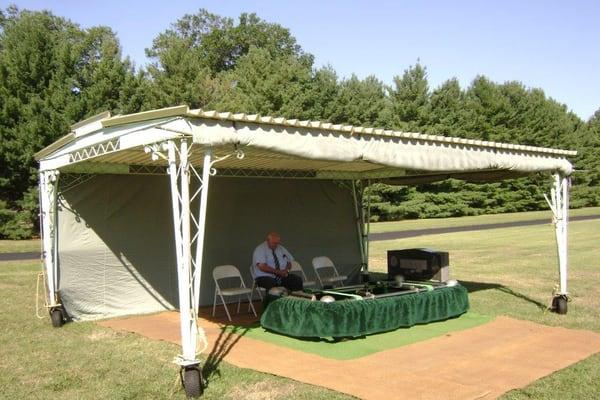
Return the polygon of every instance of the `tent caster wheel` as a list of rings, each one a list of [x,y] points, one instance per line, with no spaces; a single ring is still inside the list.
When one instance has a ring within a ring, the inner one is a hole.
[[[568,301],[567,296],[563,295],[560,295],[553,298],[553,311],[561,315],[567,314],[568,307],[567,306]]]
[[[203,391],[202,382],[202,373],[200,365],[193,365],[182,368],[182,376],[184,389],[187,397],[190,398],[196,398],[202,395]]]
[[[64,318],[62,310],[59,308],[55,308],[50,311],[51,320],[52,322],[52,326],[56,328],[61,327],[64,323]]]

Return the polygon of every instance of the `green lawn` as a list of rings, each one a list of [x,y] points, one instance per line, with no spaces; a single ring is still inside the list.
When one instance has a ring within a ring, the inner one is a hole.
[[[39,252],[41,247],[40,240],[38,239],[33,239],[29,240],[0,240],[0,253],[21,252]]]
[[[438,219],[434,218],[430,219],[410,220],[387,222],[379,222],[370,224],[371,233],[375,233],[395,231],[401,231],[419,229],[454,227],[485,224],[505,223],[509,222],[545,219],[550,223],[552,217],[550,209],[545,211],[540,211],[521,213],[511,213],[473,216]],[[570,216],[582,216],[595,215],[600,216],[600,206],[580,209],[570,210]]]
[[[118,333],[91,323],[71,323],[60,329],[52,329],[48,319],[39,320],[35,317],[34,306],[35,277],[40,265],[34,262],[6,262],[0,264],[0,383],[0,399],[39,398],[74,399],[78,398],[115,399],[185,398],[178,385],[177,367],[170,361],[178,352],[177,346],[144,338],[137,335]],[[371,248],[373,270],[384,270],[385,251],[389,249],[415,247],[431,247],[450,251],[453,276],[470,288],[472,311],[482,315],[507,315],[545,324],[600,331],[600,289],[597,284],[600,280],[597,244],[600,240],[600,220],[572,222],[570,226],[570,247],[571,259],[570,290],[573,296],[568,315],[560,316],[544,311],[557,277],[553,229],[548,225],[435,235],[391,241],[373,242]],[[351,399],[345,395],[250,370],[237,368],[222,362],[210,371],[205,399]],[[596,355],[534,383],[528,387],[507,393],[503,399],[595,399],[600,390],[600,355]],[[525,218],[532,218],[527,214],[520,214]]]
[[[178,368],[172,361],[179,352],[178,346],[165,342],[155,341],[133,334],[119,333],[90,322],[70,323],[59,329],[52,328],[48,319],[36,319],[34,302],[35,280],[39,267],[37,263],[0,263],[0,306],[2,310],[0,317],[0,398],[5,399],[178,399],[186,399],[179,383]],[[346,400],[353,398],[329,390],[246,369],[241,369],[222,362],[209,371],[209,384],[203,399],[294,399],[301,400],[324,399]]]

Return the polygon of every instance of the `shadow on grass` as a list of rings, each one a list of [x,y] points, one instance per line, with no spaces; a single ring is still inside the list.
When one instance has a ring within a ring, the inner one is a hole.
[[[479,282],[467,281],[459,280],[460,284],[467,288],[468,292],[471,293],[484,290],[497,290],[515,297],[528,302],[534,305],[541,310],[546,310],[548,306],[521,293],[517,292],[512,289],[497,283]],[[387,274],[379,272],[370,272],[370,277],[372,281],[377,280],[387,280]]]
[[[222,328],[220,333],[215,342],[213,348],[208,356],[203,368],[203,374],[205,381],[205,387],[209,385],[212,376],[216,375],[221,376],[219,368],[220,364],[224,358],[244,335],[248,332],[251,326],[237,326],[231,327],[227,326]]]
[[[538,308],[542,310],[546,310],[548,306],[540,302],[512,289],[500,284],[483,282],[462,281],[461,279],[460,283],[467,288],[468,292],[471,293],[484,290],[491,290],[489,289],[497,290],[515,297],[528,302],[534,305]]]

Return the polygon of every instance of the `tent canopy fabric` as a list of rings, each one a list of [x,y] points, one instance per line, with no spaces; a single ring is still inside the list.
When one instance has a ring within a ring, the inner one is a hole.
[[[164,160],[150,158],[146,152],[147,146],[166,140],[183,137],[190,137],[195,144],[213,149],[216,158],[240,149],[244,154],[243,159],[233,157],[220,163],[220,173],[235,176],[271,176],[331,179],[383,179],[412,176],[411,182],[422,175],[424,180],[431,179],[431,173],[440,173],[444,176],[476,172],[480,180],[497,179],[499,170],[503,179],[541,171],[550,171],[568,175],[572,172],[572,166],[566,157],[576,155],[573,151],[395,131],[332,124],[315,121],[302,121],[243,114],[221,113],[213,111],[191,110],[185,105],[170,108],[114,117],[105,112],[73,126],[73,131],[37,154],[41,170],[59,169],[72,172],[115,173],[131,173],[141,169],[164,165]],[[191,156],[192,165],[201,165],[202,151]]]

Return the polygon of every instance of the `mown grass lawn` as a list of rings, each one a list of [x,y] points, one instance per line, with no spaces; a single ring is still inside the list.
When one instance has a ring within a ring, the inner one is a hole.
[[[501,223],[505,223],[519,221],[542,220],[544,219],[550,222],[552,217],[550,210],[541,211],[485,215],[438,219],[438,218],[411,220],[380,222],[370,224],[371,233],[376,233],[411,230],[416,229],[440,228]],[[589,207],[580,209],[570,210],[570,216],[600,216],[600,207]]]
[[[20,252],[39,252],[41,248],[40,239],[32,239],[30,240],[0,240],[0,253],[5,253]]]
[[[171,360],[180,352],[178,346],[165,342],[154,341],[134,334],[119,333],[91,322],[69,323],[58,329],[51,326],[48,318],[38,319],[35,315],[35,277],[40,268],[37,263],[6,263],[0,263],[0,305],[2,312],[0,316],[0,398],[5,399],[186,399],[179,383],[178,368]],[[204,399],[277,399],[281,398],[302,400],[319,399],[351,399],[351,397],[313,386],[274,376],[232,366],[223,362],[208,376],[209,383]]]
[[[174,399],[185,398],[178,382],[178,367],[170,362],[179,350],[176,345],[154,341],[132,334],[118,333],[89,322],[68,324],[60,329],[51,328],[48,318],[40,320],[35,317],[34,304],[35,277],[40,265],[36,262],[3,262],[0,268],[0,398],[13,399],[41,398],[46,399]],[[600,331],[600,259],[597,246],[600,240],[600,220],[570,223],[571,272],[570,289],[573,296],[568,315],[560,316],[544,311],[557,277],[553,228],[547,225],[425,236],[408,239],[371,243],[371,262],[373,270],[385,270],[385,252],[388,248],[431,247],[450,251],[453,276],[462,281],[471,289],[470,298],[473,312],[490,315],[507,315],[545,324]],[[348,399],[352,397],[294,381],[235,367],[222,361],[210,375],[204,399]],[[534,383],[526,388],[506,393],[504,399],[597,399],[600,392],[600,355],[596,355]]]

